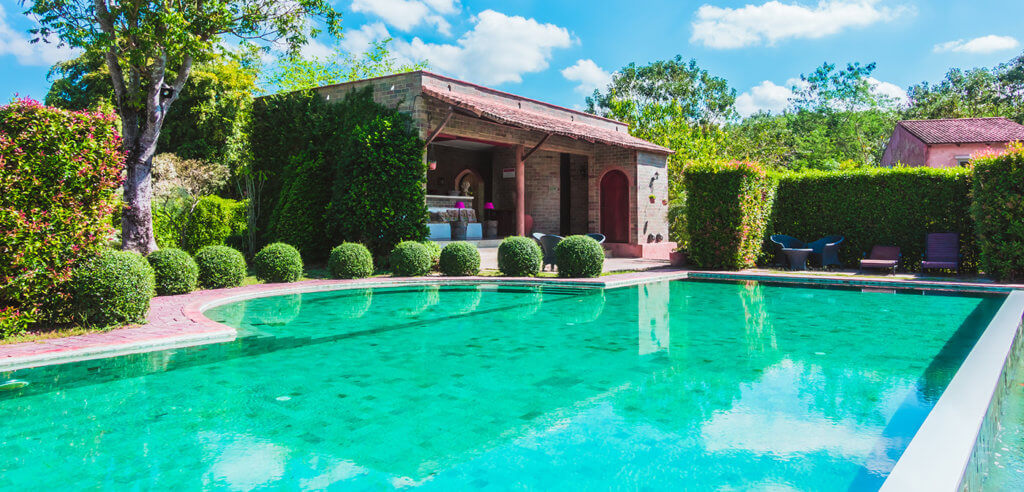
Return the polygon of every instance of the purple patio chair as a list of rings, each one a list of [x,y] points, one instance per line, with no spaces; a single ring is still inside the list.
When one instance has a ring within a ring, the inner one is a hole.
[[[879,269],[891,269],[893,274],[895,274],[895,270],[901,257],[900,248],[896,246],[881,246],[877,245],[872,248],[871,253],[868,258],[860,260],[860,269],[870,268]]]
[[[958,271],[960,255],[959,252],[959,238],[957,233],[931,233],[926,235],[926,244],[925,257],[921,265],[922,270],[927,269],[946,269]]]

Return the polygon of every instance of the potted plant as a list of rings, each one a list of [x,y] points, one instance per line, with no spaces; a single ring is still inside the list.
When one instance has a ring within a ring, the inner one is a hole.
[[[653,194],[649,195],[649,197],[650,203],[654,204],[656,200],[656,196]]]

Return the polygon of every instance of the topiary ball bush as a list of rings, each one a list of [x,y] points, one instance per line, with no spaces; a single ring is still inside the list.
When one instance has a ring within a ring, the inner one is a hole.
[[[403,241],[394,247],[390,255],[390,262],[394,276],[421,276],[429,273],[432,263],[430,254],[426,246],[421,243],[413,241]]]
[[[445,246],[440,253],[439,268],[442,274],[450,276],[463,276],[476,275],[480,269],[480,254],[475,245],[465,242],[460,241],[450,243]]]
[[[427,249],[431,257],[432,265],[432,269],[435,270],[439,268],[440,257],[441,253],[441,248],[439,244],[433,241],[426,240],[428,241],[422,241],[422,243]]]
[[[194,259],[185,251],[175,248],[168,248],[155,251],[146,257],[154,272],[156,284],[156,295],[173,295],[189,293],[196,288],[198,281],[198,267]]]
[[[279,242],[267,245],[256,254],[253,260],[255,272],[258,279],[268,283],[279,283],[294,282],[300,279],[303,272],[303,264],[300,253],[295,248],[288,244]]]
[[[102,327],[144,322],[149,311],[150,301],[155,291],[155,281],[153,269],[145,258],[135,252],[108,250],[78,267],[72,275],[72,310],[74,319],[83,325]]]
[[[537,275],[541,271],[542,261],[542,252],[538,244],[530,238],[519,236],[512,236],[503,240],[498,249],[498,268],[504,275],[517,277]]]
[[[245,259],[241,252],[226,246],[208,246],[202,248],[196,253],[195,258],[199,271],[198,281],[200,285],[206,288],[215,289],[240,286],[247,272]]]
[[[597,277],[603,272],[604,251],[600,244],[593,238],[581,235],[568,236],[558,243],[555,248],[559,277]]]
[[[328,261],[328,268],[333,277],[347,279],[370,277],[373,273],[374,269],[372,256],[369,250],[363,245],[359,243],[343,243],[331,250]]]

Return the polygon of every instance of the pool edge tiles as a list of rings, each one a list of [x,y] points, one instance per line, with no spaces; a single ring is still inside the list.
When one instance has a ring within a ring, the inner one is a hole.
[[[1014,345],[1021,337],[1024,312],[1024,291],[1013,291],[1008,296],[955,375],[884,482],[881,491],[960,491],[967,485],[972,459],[978,459],[977,451],[979,439],[984,439],[983,433],[994,400],[1001,387],[1005,369],[1014,353]]]

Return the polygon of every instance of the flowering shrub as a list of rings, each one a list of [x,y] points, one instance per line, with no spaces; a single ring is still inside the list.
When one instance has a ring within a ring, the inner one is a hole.
[[[68,314],[64,309],[69,299],[69,283],[73,269],[85,259],[95,256],[111,232],[110,218],[116,203],[115,191],[120,184],[124,158],[114,115],[91,112],[72,112],[43,106],[36,101],[21,99],[0,108],[0,192],[0,335],[18,332],[34,321],[63,321]]]
[[[1018,142],[1010,144],[1004,153],[975,156],[973,160],[973,202],[971,206],[971,213],[975,222],[981,270],[1001,280],[1011,280],[1024,278],[1024,145]]]
[[[762,252],[762,240],[767,229],[775,193],[775,182],[759,164],[745,161],[730,161],[692,164],[683,171],[687,194],[686,225],[689,238],[688,256],[695,265],[705,268],[740,269],[754,266]]]

